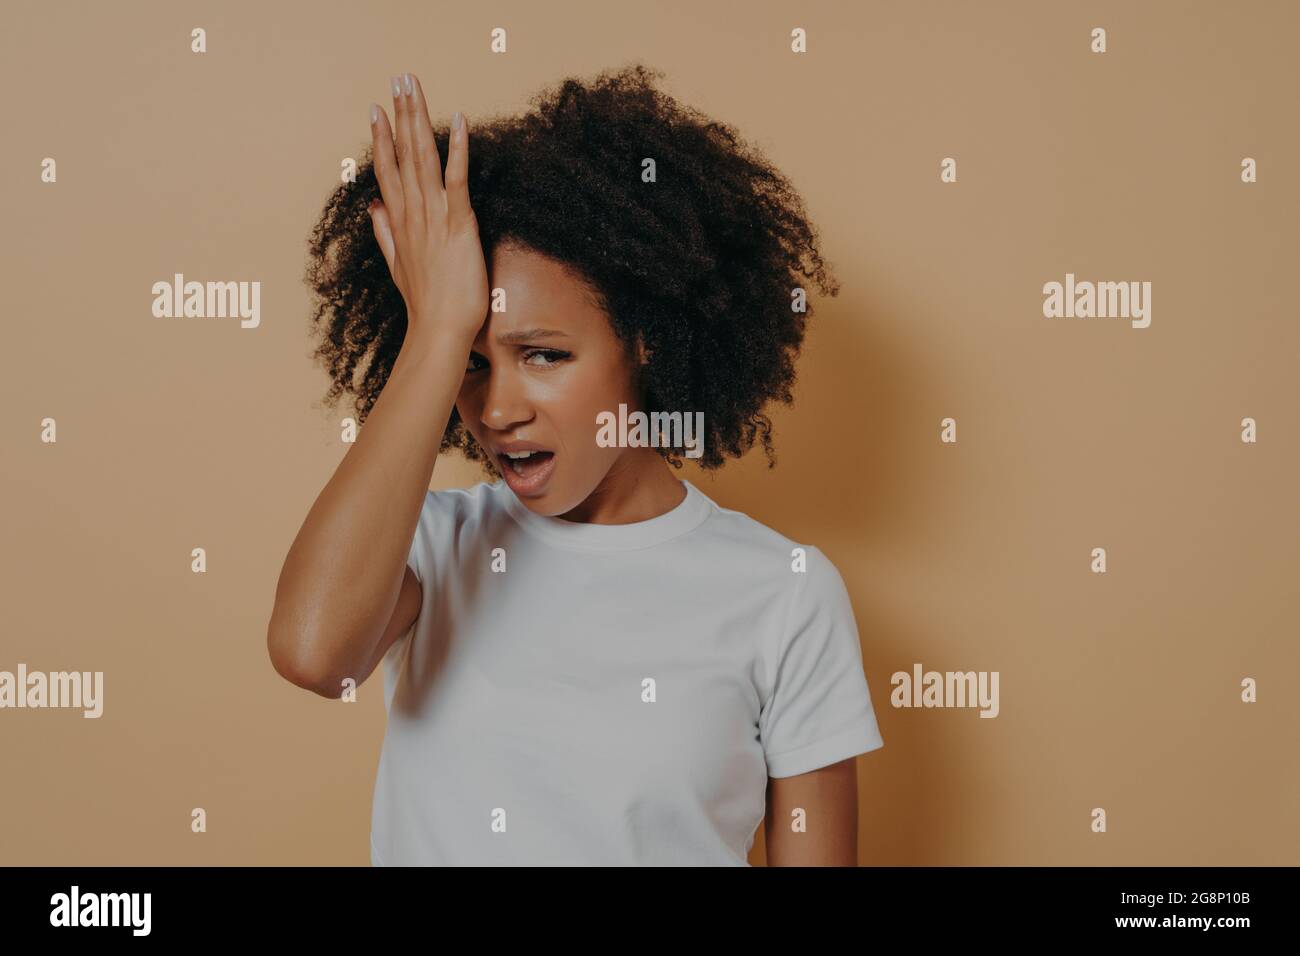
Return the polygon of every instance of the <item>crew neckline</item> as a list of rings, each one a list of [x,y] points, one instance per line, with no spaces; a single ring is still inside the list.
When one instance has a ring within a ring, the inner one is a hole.
[[[684,487],[686,494],[682,501],[668,511],[643,521],[619,524],[603,524],[570,521],[554,516],[544,516],[531,511],[501,478],[492,485],[502,498],[507,511],[521,527],[555,545],[576,550],[603,551],[628,551],[654,546],[686,533],[701,525],[713,509],[713,502],[689,481],[677,479]]]

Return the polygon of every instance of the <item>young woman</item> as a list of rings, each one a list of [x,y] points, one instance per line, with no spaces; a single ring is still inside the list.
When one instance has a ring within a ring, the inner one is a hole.
[[[337,699],[349,678],[359,685],[383,662],[387,725],[374,794],[370,855],[375,865],[743,865],[763,820],[770,864],[856,865],[857,801],[854,756],[881,747],[853,615],[841,576],[825,555],[718,503],[673,473],[685,456],[712,470],[760,442],[773,464],[767,402],[788,402],[805,321],[796,293],[807,279],[835,294],[798,196],[783,177],[729,128],[682,106],[654,87],[655,72],[636,66],[550,89],[524,114],[476,126],[473,151],[462,114],[434,129],[418,79],[393,78],[393,121],[372,105],[372,145],[356,181],[335,191],[312,237],[311,279],[333,399],[352,391],[363,428],[311,509],[283,565],[267,639],[275,669],[294,684]],[[681,434],[617,434],[599,426],[621,409],[703,421],[702,445]],[[438,453],[455,449],[483,465],[488,479],[468,489],[428,491]]]

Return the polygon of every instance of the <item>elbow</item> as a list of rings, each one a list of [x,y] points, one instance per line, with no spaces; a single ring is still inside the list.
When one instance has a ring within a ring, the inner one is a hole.
[[[303,635],[276,628],[273,622],[267,632],[267,648],[269,657],[274,670],[289,683],[329,699],[340,698],[342,682],[335,679],[330,670],[312,651],[312,642]]]

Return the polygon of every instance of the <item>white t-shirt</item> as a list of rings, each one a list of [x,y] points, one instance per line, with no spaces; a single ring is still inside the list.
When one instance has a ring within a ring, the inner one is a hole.
[[[376,778],[371,831],[373,865],[744,865],[765,811],[767,777],[798,775],[883,746],[862,666],[857,628],[842,576],[818,548],[799,545],[738,511],[723,508],[686,480],[686,498],[671,511],[645,521],[619,525],[580,523],[534,514],[501,481],[427,493],[408,559],[423,586],[423,607],[411,631],[395,642],[382,663],[388,721]],[[801,546],[807,569],[796,570]]]

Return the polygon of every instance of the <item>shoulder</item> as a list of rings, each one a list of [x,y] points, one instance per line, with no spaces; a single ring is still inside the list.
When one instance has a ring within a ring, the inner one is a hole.
[[[839,572],[823,551],[814,545],[798,541],[741,511],[723,507],[708,497],[713,510],[706,525],[710,536],[720,546],[730,550],[739,557],[751,556],[770,566],[786,579],[792,594],[794,585],[810,574],[820,579],[827,577],[839,579]]]
[[[452,488],[427,491],[414,534],[407,562],[420,580],[453,553],[466,538],[482,531],[487,525],[491,515],[502,507],[501,493],[504,488],[502,482],[490,483],[483,481],[468,488]]]
[[[421,513],[421,521],[435,517],[449,517],[461,520],[471,517],[477,513],[493,510],[501,505],[499,492],[502,486],[500,482],[490,483],[483,481],[468,488],[451,488],[427,491]]]
[[[713,502],[713,512],[706,524],[709,546],[703,550],[718,568],[729,570],[747,595],[746,603],[763,605],[771,616],[772,630],[763,644],[767,656],[774,661],[791,642],[792,636],[829,620],[849,620],[852,616],[851,598],[839,569],[821,548],[795,539],[741,511],[722,507]]]

